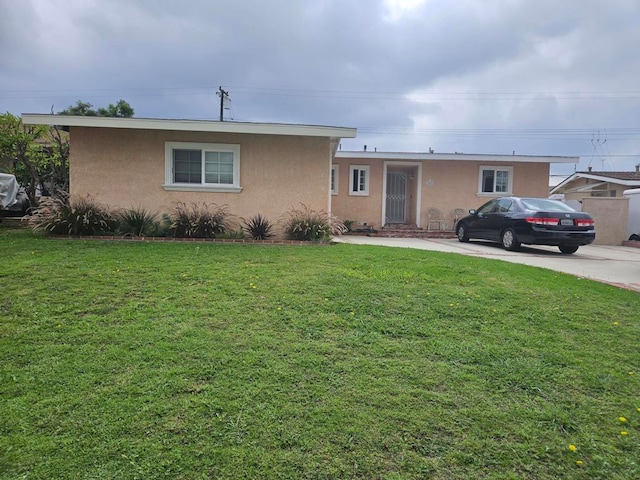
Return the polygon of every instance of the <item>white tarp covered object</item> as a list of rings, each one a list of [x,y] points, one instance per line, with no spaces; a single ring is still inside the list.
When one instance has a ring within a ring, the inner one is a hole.
[[[19,189],[19,185],[14,175],[8,174],[0,173],[0,206],[3,208],[7,208],[15,204],[17,195]]]
[[[623,193],[624,197],[629,199],[628,216],[628,226],[627,239],[632,240],[640,240],[640,188],[639,188],[625,190]]]

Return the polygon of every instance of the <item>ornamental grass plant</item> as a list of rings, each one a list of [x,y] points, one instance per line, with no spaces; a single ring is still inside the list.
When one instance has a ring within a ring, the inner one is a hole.
[[[281,215],[279,222],[283,225],[284,232],[290,240],[304,241],[326,241],[333,235],[339,235],[347,232],[347,229],[342,221],[336,217],[324,211],[317,211],[303,204],[297,208],[293,207]]]
[[[220,206],[215,204],[199,203],[194,203],[188,204],[179,202],[170,216],[170,225],[169,229],[172,235],[176,237],[189,238],[215,238],[229,229],[230,225],[230,215],[228,206],[224,205]]]
[[[28,222],[34,231],[38,232],[67,235],[94,235],[111,232],[115,229],[117,218],[108,207],[100,203],[90,196],[78,197],[73,197],[61,192],[51,197],[43,197],[39,205],[32,212]]]
[[[34,232],[62,235],[82,236],[103,235],[117,235],[141,237],[170,236],[177,238],[198,238],[243,239],[246,235],[255,240],[266,240],[275,236],[275,224],[260,213],[237,222],[226,205],[178,202],[172,212],[159,215],[143,207],[133,207],[125,209],[112,209],[98,202],[92,196],[80,197],[71,197],[64,192],[56,196],[44,199],[30,218],[30,224]],[[292,208],[281,215],[278,221],[287,239],[300,241],[325,242],[333,235],[345,234],[348,229],[338,218],[323,211],[316,211],[302,204],[300,208]]]

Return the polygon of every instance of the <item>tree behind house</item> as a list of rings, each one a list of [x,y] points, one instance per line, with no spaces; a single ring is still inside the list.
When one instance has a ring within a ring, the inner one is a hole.
[[[99,107],[96,111],[91,103],[85,102],[78,100],[75,105],[71,105],[58,114],[65,115],[88,116],[120,117],[118,118],[130,118],[134,116],[134,110],[129,103],[121,99],[115,104],[109,103],[108,107]]]
[[[8,170],[15,175],[20,185],[24,187],[32,207],[37,205],[36,193],[40,191],[46,193],[50,190],[67,190],[69,185],[68,176],[68,157],[69,151],[68,138],[58,128],[41,125],[24,125],[21,118],[8,113],[0,115],[0,157],[2,165],[9,166]]]
[[[60,191],[69,192],[69,142],[68,135],[57,126],[31,125],[24,125],[21,118],[8,113],[0,114],[0,169],[15,175],[18,182],[25,189],[32,207],[37,207],[37,193],[48,195]],[[110,103],[107,107],[99,107],[96,111],[91,103],[79,101],[58,113],[63,115],[96,116],[131,118],[135,112],[129,103],[121,99],[115,105]]]

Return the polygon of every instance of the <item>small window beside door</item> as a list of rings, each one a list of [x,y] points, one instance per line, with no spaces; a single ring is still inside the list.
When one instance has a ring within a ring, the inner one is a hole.
[[[369,186],[370,166],[351,165],[350,168],[350,186],[349,195],[364,196],[369,196]]]
[[[331,194],[333,195],[337,195],[338,193],[339,175],[339,167],[337,164],[333,164],[331,168],[331,185],[330,183],[331,190]]]

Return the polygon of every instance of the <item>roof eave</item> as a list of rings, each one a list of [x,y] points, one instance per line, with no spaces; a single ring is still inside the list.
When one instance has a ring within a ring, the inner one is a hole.
[[[625,179],[617,178],[612,176],[587,174],[575,173],[576,177],[586,178],[594,180],[606,182],[611,183],[615,183],[623,185],[640,185],[640,180]]]
[[[336,158],[349,158],[391,160],[418,161],[430,160],[437,161],[465,161],[519,163],[579,163],[579,157],[554,156],[505,155],[448,153],[394,152],[342,151],[336,153]]]
[[[25,114],[21,115],[25,124],[42,125],[56,125],[68,127],[135,129],[175,131],[192,131],[218,133],[230,133],[303,136],[338,138],[354,138],[357,132],[355,128],[311,125],[266,123],[232,122],[139,118],[124,118],[89,116],[74,116],[43,114]]]
[[[569,182],[574,178],[575,178],[575,172],[550,190],[550,194],[553,194],[559,189],[565,185]]]
[[[633,187],[640,186],[640,180],[626,180],[600,175],[591,174],[591,173],[576,172],[552,189],[550,193],[553,193],[562,187],[563,187],[572,181],[578,178],[584,178],[599,181],[599,182],[612,183],[625,186]]]

